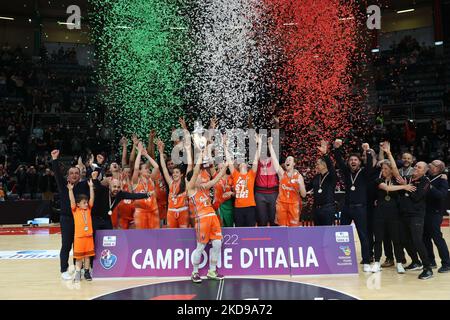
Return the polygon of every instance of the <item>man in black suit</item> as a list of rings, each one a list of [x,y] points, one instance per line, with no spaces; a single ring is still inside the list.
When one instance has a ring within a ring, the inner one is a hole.
[[[436,246],[441,259],[442,267],[438,269],[438,273],[445,273],[450,272],[450,262],[449,251],[445,240],[442,235],[441,226],[444,214],[446,210],[446,202],[448,191],[448,183],[447,176],[443,173],[445,169],[445,163],[439,160],[434,160],[429,165],[429,170],[430,188],[426,198],[426,211],[424,229],[424,241],[430,260],[431,266],[432,268],[437,267],[433,250],[432,239]]]

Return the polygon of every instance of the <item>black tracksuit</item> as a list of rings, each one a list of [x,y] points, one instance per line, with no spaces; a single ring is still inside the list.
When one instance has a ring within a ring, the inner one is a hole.
[[[52,169],[54,173],[58,191],[59,193],[61,209],[60,212],[60,221],[62,245],[60,252],[60,271],[63,272],[67,271],[69,265],[68,262],[70,251],[72,247],[74,239],[74,221],[70,203],[69,195],[67,187],[67,180],[64,178],[60,168],[59,160],[52,160]],[[89,197],[90,193],[87,181],[82,181],[74,185],[73,192],[75,196],[83,194]]]
[[[407,251],[414,263],[420,263],[418,256],[419,255],[425,269],[430,266],[428,254],[423,240],[424,224],[426,209],[426,198],[430,185],[430,181],[427,177],[423,176],[417,180],[407,179],[407,184],[412,184],[417,188],[415,192],[400,191],[399,203],[400,211],[402,216],[403,232],[405,247]]]
[[[363,264],[370,264],[370,259],[369,244],[367,230],[367,198],[368,188],[373,171],[372,162],[372,156],[370,152],[367,152],[367,167],[362,168],[357,178],[356,177],[356,172],[352,172],[343,159],[340,148],[333,150],[336,161],[344,177],[345,191],[345,202],[341,217],[341,225],[350,225],[353,219],[357,230],[361,245],[362,260]],[[352,178],[356,179],[354,183],[355,190],[351,190],[352,184]]]
[[[328,174],[322,175],[320,174],[315,175],[311,182],[307,184],[306,189],[309,190],[313,190],[314,199],[313,206],[313,210],[314,226],[333,225],[335,218],[335,191],[337,180],[337,174],[329,155],[324,155],[323,158],[327,165],[328,170]],[[319,185],[322,180],[322,186]],[[318,193],[320,188],[322,192]]]
[[[435,263],[435,256],[433,250],[432,239],[436,246],[441,260],[442,266],[446,266],[450,267],[449,251],[446,243],[441,231],[441,225],[446,208],[446,202],[448,191],[448,181],[439,176],[430,176],[431,183],[429,191],[426,197],[426,211],[424,229],[424,241],[430,260],[430,262]]]

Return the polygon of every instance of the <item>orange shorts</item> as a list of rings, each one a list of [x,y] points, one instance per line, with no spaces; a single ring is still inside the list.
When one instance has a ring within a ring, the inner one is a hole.
[[[89,236],[87,237],[75,237],[74,239],[73,258],[77,259],[81,259],[86,257],[95,256],[93,236]]]
[[[195,218],[195,228],[196,232],[197,242],[205,244],[212,240],[221,240],[222,236],[221,227],[219,219],[215,213],[211,213],[204,216],[198,217]]]
[[[299,226],[299,222],[300,204],[298,203],[286,203],[278,201],[277,200],[276,206],[276,210],[277,224],[280,226]]]
[[[168,228],[187,228],[189,225],[189,212],[187,206],[184,210],[176,209],[169,209],[167,213],[167,224]]]
[[[158,210],[158,208],[156,207],[152,209],[146,209],[136,208],[134,214],[134,220],[136,228],[137,229],[159,229],[160,227],[160,220]]]

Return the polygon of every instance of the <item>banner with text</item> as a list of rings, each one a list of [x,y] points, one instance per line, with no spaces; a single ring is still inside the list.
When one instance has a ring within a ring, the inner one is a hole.
[[[358,273],[358,264],[356,260],[352,226],[336,226],[334,227],[289,227],[245,228],[222,228],[223,242],[218,267],[223,275],[276,275],[351,274]],[[190,276],[192,269],[192,255],[196,245],[195,229],[160,229],[158,230],[101,230],[96,233],[94,269],[95,278],[116,277],[156,277]],[[210,245],[208,245],[203,255],[200,266],[200,274],[205,275],[208,269]]]

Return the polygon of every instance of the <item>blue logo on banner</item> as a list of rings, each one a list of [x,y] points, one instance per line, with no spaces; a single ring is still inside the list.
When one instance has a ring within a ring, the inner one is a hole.
[[[100,262],[103,268],[107,270],[111,269],[116,263],[117,261],[117,256],[112,253],[111,252],[110,250],[106,249],[102,251],[101,254]]]
[[[350,256],[351,252],[351,250],[349,246],[341,246],[339,247],[345,255],[346,256]]]

